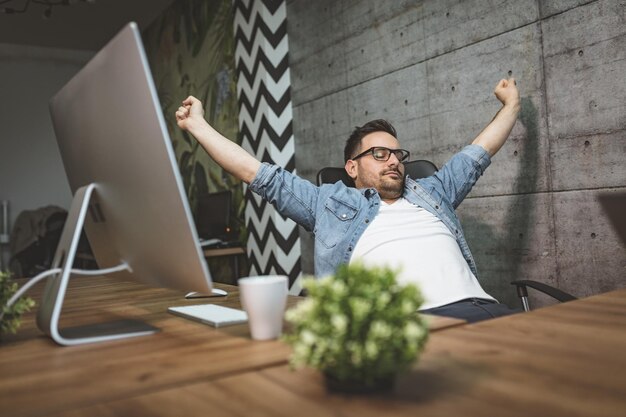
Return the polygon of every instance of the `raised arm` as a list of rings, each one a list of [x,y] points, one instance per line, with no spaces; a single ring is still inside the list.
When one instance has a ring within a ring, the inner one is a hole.
[[[499,81],[494,91],[495,95],[503,105],[494,118],[476,138],[472,143],[482,146],[491,156],[495,155],[507,139],[517,119],[520,108],[520,102],[519,93],[514,79],[510,77],[507,81],[503,79]]]
[[[178,126],[182,129],[187,131],[196,138],[200,144],[211,157],[219,165],[232,175],[249,184],[255,177],[260,166],[260,162],[238,145],[223,136],[212,127],[208,123],[204,118],[204,114],[202,103],[193,96],[189,96],[176,111],[176,118]]]

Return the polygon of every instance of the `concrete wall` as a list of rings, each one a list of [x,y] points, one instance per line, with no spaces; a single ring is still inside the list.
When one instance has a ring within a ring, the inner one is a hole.
[[[10,229],[20,211],[36,209],[48,205],[55,205],[68,209],[71,202],[72,195],[68,184],[50,119],[47,101],[92,57],[93,52],[75,51],[6,44],[0,44],[0,200],[8,200],[10,205]],[[1,260],[0,267],[8,265],[8,247],[2,246],[0,253]]]
[[[511,136],[458,212],[478,265],[481,281],[488,292],[511,305],[519,305],[513,288],[507,283],[514,279],[537,279],[582,297],[626,285],[626,251],[596,200],[598,193],[626,192],[626,2],[622,0],[575,1],[502,0],[497,4],[481,0],[382,1],[376,0],[293,0],[288,2],[288,25],[297,168],[300,175],[313,180],[319,167],[342,164],[343,144],[352,128],[374,118],[386,118],[396,126],[402,144],[417,157],[431,159],[439,166],[473,139],[501,107],[491,92],[497,81],[512,74],[518,81],[522,99],[522,112]],[[312,238],[303,232],[303,272],[312,273]],[[533,296],[534,306],[550,304],[548,298]]]

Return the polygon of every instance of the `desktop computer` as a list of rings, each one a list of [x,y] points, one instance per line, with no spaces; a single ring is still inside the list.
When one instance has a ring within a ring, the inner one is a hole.
[[[197,232],[191,213],[137,25],[130,22],[105,46],[50,101],[50,112],[64,166],[74,197],[52,266],[62,271],[49,279],[37,317],[39,328],[61,345],[71,345],[153,333],[156,329],[141,323],[124,321],[107,326],[88,326],[72,329],[61,329],[58,324],[63,300],[74,261],[79,237],[84,228],[98,265],[102,268],[113,268],[113,275],[122,279],[131,279],[155,286],[207,293],[212,291],[211,276],[199,245]]]

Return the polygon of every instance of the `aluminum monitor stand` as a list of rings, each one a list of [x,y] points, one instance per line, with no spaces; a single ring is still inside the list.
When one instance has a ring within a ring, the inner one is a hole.
[[[84,224],[90,201],[97,184],[90,184],[77,189],[52,263],[52,268],[60,268],[61,272],[49,278],[47,282],[37,316],[38,327],[60,345],[67,346],[114,340],[125,338],[152,334],[160,330],[148,324],[134,320],[121,320],[112,322],[59,329],[58,323],[79,240]]]

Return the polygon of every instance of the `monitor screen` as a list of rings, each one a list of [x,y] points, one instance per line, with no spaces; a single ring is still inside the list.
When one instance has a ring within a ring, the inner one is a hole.
[[[622,192],[604,192],[598,195],[599,200],[614,229],[617,233],[624,245],[626,245],[626,216],[623,215],[626,211],[626,193]]]
[[[61,155],[71,189],[76,199],[83,198],[84,187],[92,185],[93,189],[85,212],[84,227],[98,265],[103,269],[126,262],[130,270],[115,273],[119,278],[136,280],[150,285],[190,291],[211,292],[211,278],[200,248],[196,230],[138,29],[136,23],[129,23],[76,75],[50,100],[50,112]],[[61,253],[57,250],[56,263],[62,263],[68,249]],[[69,219],[73,221],[71,208]]]
[[[201,239],[214,239],[227,240],[231,239],[230,220],[232,194],[229,190],[197,196],[197,214],[196,223],[198,234]]]

